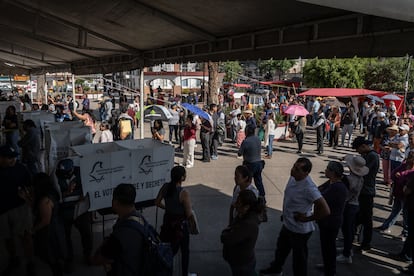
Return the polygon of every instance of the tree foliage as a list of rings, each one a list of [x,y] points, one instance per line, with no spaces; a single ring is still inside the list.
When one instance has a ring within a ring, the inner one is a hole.
[[[271,59],[259,61],[258,66],[260,73],[265,76],[266,79],[271,79],[273,78],[273,74],[278,74],[280,80],[295,63],[295,61],[286,59],[280,60],[273,60],[273,58],[271,58]]]
[[[355,57],[350,59],[319,59],[317,58],[307,61],[303,69],[303,73],[305,82],[308,87],[322,87],[345,88],[362,88],[385,91],[404,91],[404,87],[407,69],[407,58],[359,58]],[[413,83],[413,70],[411,70],[409,79],[411,84]]]
[[[229,61],[225,62],[221,62],[220,65],[220,71],[225,73],[225,75],[223,81],[228,82],[234,82],[238,79],[240,74],[242,74],[243,70],[242,66],[240,65],[239,61]]]
[[[402,58],[396,58],[372,59],[367,65],[365,69],[365,87],[369,89],[375,90],[390,91],[405,91],[405,86],[408,64],[408,59],[405,57]],[[414,71],[410,69],[409,76],[409,90],[413,88],[412,83],[413,83]]]
[[[345,88],[362,88],[364,84],[364,68],[366,61],[365,59],[356,58],[348,59],[320,59],[316,58],[306,62],[303,71],[304,78],[308,87],[322,87]]]

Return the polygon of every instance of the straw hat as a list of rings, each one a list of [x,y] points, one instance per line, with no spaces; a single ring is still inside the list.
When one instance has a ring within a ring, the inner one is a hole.
[[[394,126],[387,127],[387,130],[391,130],[398,131],[399,129],[397,125],[392,125]]]
[[[360,156],[358,156],[346,155],[345,160],[346,163],[350,169],[353,173],[359,176],[364,176],[368,174],[369,173],[369,169],[366,165],[366,163],[365,159]]]
[[[248,114],[253,114],[252,110],[244,110],[243,113]]]

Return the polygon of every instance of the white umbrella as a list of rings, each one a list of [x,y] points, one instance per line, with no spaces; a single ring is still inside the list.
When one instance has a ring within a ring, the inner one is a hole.
[[[394,94],[388,94],[380,98],[387,100],[400,100],[402,99],[398,96]]]

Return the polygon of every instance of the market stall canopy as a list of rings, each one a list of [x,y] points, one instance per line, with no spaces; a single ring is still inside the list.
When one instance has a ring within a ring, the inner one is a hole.
[[[180,62],[262,59],[270,58],[279,59],[312,58],[316,56],[320,58],[364,56],[402,56],[413,51],[414,39],[414,16],[398,16],[395,11],[403,11],[406,15],[414,10],[414,1],[400,0],[374,2],[366,8],[358,8],[364,1],[335,1],[338,6],[329,6],[332,1],[310,3],[288,0],[270,0],[256,1],[246,0],[228,1],[212,0],[208,1],[196,0],[167,1],[163,0],[146,1],[140,0],[127,1],[97,0],[86,1],[23,0],[3,0],[0,4],[0,73],[41,74],[47,72],[70,71],[76,74],[105,73],[124,71],[170,62]]]
[[[251,88],[253,87],[249,84],[242,84],[236,83],[238,84],[233,84],[234,87],[239,88]]]
[[[305,92],[299,94],[299,96],[318,96],[325,97],[327,96],[344,97],[362,96],[369,95],[375,95],[379,93],[382,94],[386,94],[385,92],[365,89],[353,88],[313,88]]]

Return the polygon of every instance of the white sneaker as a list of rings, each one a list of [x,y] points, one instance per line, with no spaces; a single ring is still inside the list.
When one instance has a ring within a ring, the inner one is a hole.
[[[347,264],[352,264],[352,258],[351,256],[347,257],[343,256],[345,255],[340,255],[338,256],[337,256],[336,260],[338,263]]]

